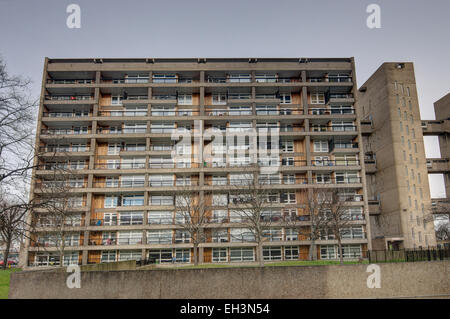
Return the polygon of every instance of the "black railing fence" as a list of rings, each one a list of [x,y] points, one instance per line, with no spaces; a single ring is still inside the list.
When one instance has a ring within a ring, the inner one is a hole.
[[[450,248],[427,248],[425,249],[411,249],[389,250],[370,250],[367,252],[367,256],[369,263],[390,262],[408,262],[427,261],[431,261],[450,260]]]

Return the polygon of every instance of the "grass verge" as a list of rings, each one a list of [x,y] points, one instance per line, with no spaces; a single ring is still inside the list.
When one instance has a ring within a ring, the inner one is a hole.
[[[22,270],[18,268],[11,268],[13,269],[1,270],[0,271],[0,299],[8,299],[9,286],[10,280],[10,275],[13,271],[14,272]]]

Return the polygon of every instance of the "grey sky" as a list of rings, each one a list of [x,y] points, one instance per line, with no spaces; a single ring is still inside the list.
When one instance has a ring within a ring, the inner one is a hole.
[[[345,57],[354,56],[356,60],[357,79],[360,86],[384,61],[410,61],[415,63],[415,68],[422,119],[434,119],[433,102],[450,92],[449,80],[450,62],[449,56],[450,44],[448,40],[450,29],[450,0],[417,1],[407,0],[319,0],[164,0],[155,1],[133,0],[43,0],[35,1],[13,0],[0,0],[0,52],[7,61],[11,73],[23,74],[31,78],[35,84],[33,91],[39,94],[43,60],[45,56],[57,58],[72,57]],[[366,6],[372,3],[381,5],[382,29],[369,29],[366,25]],[[70,29],[66,27],[66,7],[73,2],[81,6],[81,29]],[[430,180],[433,197],[443,196],[442,176],[434,176]],[[437,139],[426,138],[426,148],[428,157],[439,157]]]

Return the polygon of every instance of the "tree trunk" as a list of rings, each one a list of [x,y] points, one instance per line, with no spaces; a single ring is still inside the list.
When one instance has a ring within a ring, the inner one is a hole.
[[[309,248],[309,260],[312,261],[316,260],[317,255],[316,252],[316,246],[315,241],[313,238],[311,241],[311,244]]]
[[[263,250],[262,241],[258,242],[257,251],[257,258],[259,263],[259,267],[264,267]]]
[[[337,236],[338,242],[338,248],[340,263],[340,265],[343,265],[344,263],[343,259],[342,246],[341,240],[340,236]]]
[[[198,264],[198,243],[195,243],[194,241],[193,247],[193,251],[194,265],[197,266]]]
[[[7,268],[8,264],[8,260],[10,249],[11,244],[11,240],[9,239],[7,239],[6,242],[5,253],[4,251],[3,262],[4,262],[2,267],[4,271]]]

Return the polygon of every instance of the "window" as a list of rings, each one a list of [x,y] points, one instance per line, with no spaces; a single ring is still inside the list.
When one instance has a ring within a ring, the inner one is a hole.
[[[177,83],[177,78],[176,74],[153,74],[152,77],[153,83]]]
[[[173,168],[174,166],[173,159],[169,156],[161,156],[157,157],[150,157],[150,164],[149,162],[150,168]]]
[[[314,152],[328,152],[328,141],[322,140],[318,140],[320,141],[315,141],[313,142],[314,148]]]
[[[140,206],[144,205],[144,195],[127,195],[122,197],[122,206]]]
[[[145,176],[143,175],[122,175],[121,178],[121,187],[143,187],[145,183]]]
[[[231,242],[251,242],[255,240],[255,236],[254,235],[249,229],[243,228],[231,228],[230,231]]]
[[[120,214],[119,221],[119,225],[142,225],[143,223],[143,212],[121,212]]]
[[[142,258],[142,252],[139,250],[128,251],[126,250],[121,250],[119,253],[119,261],[134,260],[141,260]]]
[[[175,262],[185,263],[189,263],[190,261],[190,249],[176,249],[175,252]]]
[[[108,145],[108,149],[107,154],[110,155],[118,155],[121,150],[121,144],[119,143],[109,143]]]
[[[282,229],[280,228],[273,228],[269,229],[263,230],[262,235],[270,241],[281,241],[283,240]]]
[[[105,186],[106,187],[118,187],[119,183],[119,181],[118,177],[106,177]]]
[[[192,105],[192,95],[188,94],[179,94],[178,97],[178,104],[181,105]]]
[[[259,115],[277,115],[278,113],[277,108],[276,106],[266,105],[257,105],[256,108],[256,114]]]
[[[290,93],[283,93],[281,94],[280,95],[280,104],[291,104],[292,102],[292,98]]]
[[[152,122],[151,125],[151,133],[170,133],[174,132],[175,128],[175,123],[171,122]]]
[[[285,246],[284,248],[285,260],[297,260],[299,257],[299,251],[298,246]]]
[[[289,141],[281,141],[280,144],[281,151],[286,152],[294,152],[294,142],[291,140],[287,140]]]
[[[141,244],[142,242],[142,231],[122,231],[118,232],[118,244],[121,245],[130,245]]]
[[[136,158],[132,157],[134,158],[125,158],[122,160],[122,164],[121,167],[125,169],[144,168],[145,168],[145,158]]]
[[[171,174],[163,174],[161,175],[150,175],[149,178],[150,181],[149,182],[150,186],[154,187],[159,186],[157,187],[166,186],[173,186],[173,175]]]
[[[282,158],[282,166],[293,166],[296,164],[294,164],[295,162],[294,157],[286,157]]]
[[[282,193],[281,194],[281,202],[284,203],[290,203],[288,204],[296,203],[296,196],[295,192],[284,192]]]
[[[212,104],[215,105],[226,105],[227,101],[226,96],[226,94],[222,93],[218,94],[213,94],[212,97]]]
[[[251,82],[251,75],[249,74],[230,74],[229,77],[229,82],[233,82],[231,83],[238,82]]]
[[[282,260],[281,247],[276,247],[270,246],[268,247],[264,247],[263,250],[263,259],[266,260]]]
[[[172,230],[148,230],[147,233],[147,243],[150,244],[168,244],[172,243]]]
[[[228,242],[228,233],[227,229],[213,229],[212,232],[212,242],[218,243],[227,242]]]
[[[170,206],[174,204],[174,200],[173,196],[169,195],[151,195],[150,202],[151,205],[166,206]]]
[[[101,260],[102,263],[109,262],[115,262],[116,260],[116,251],[102,251]]]
[[[156,261],[159,263],[168,263],[172,262],[172,250],[170,249],[163,249],[159,250],[149,250],[149,253],[148,258]]]
[[[149,212],[148,213],[148,223],[151,224],[172,224],[173,219],[172,218],[172,212],[170,211],[151,211]]]
[[[316,173],[316,183],[321,184],[327,183],[331,183],[331,177],[329,173]]]
[[[227,254],[227,248],[212,248],[212,262],[227,262],[228,257]]]
[[[112,95],[111,98],[111,105],[122,105],[122,101],[123,97],[119,95]]]
[[[230,248],[230,261],[233,262],[252,261],[255,259],[254,252],[253,248]]]
[[[144,143],[127,143],[125,146],[125,150],[128,151],[145,151],[146,149],[146,144]]]
[[[107,208],[113,208],[117,207],[118,201],[118,197],[116,196],[106,196],[104,202],[104,207]]]
[[[175,230],[175,243],[189,243],[191,238],[190,237],[190,233],[186,230]]]
[[[294,228],[286,228],[285,231],[286,241],[294,241],[298,240],[298,230]]]
[[[311,104],[325,104],[325,95],[322,93],[311,93]]]

